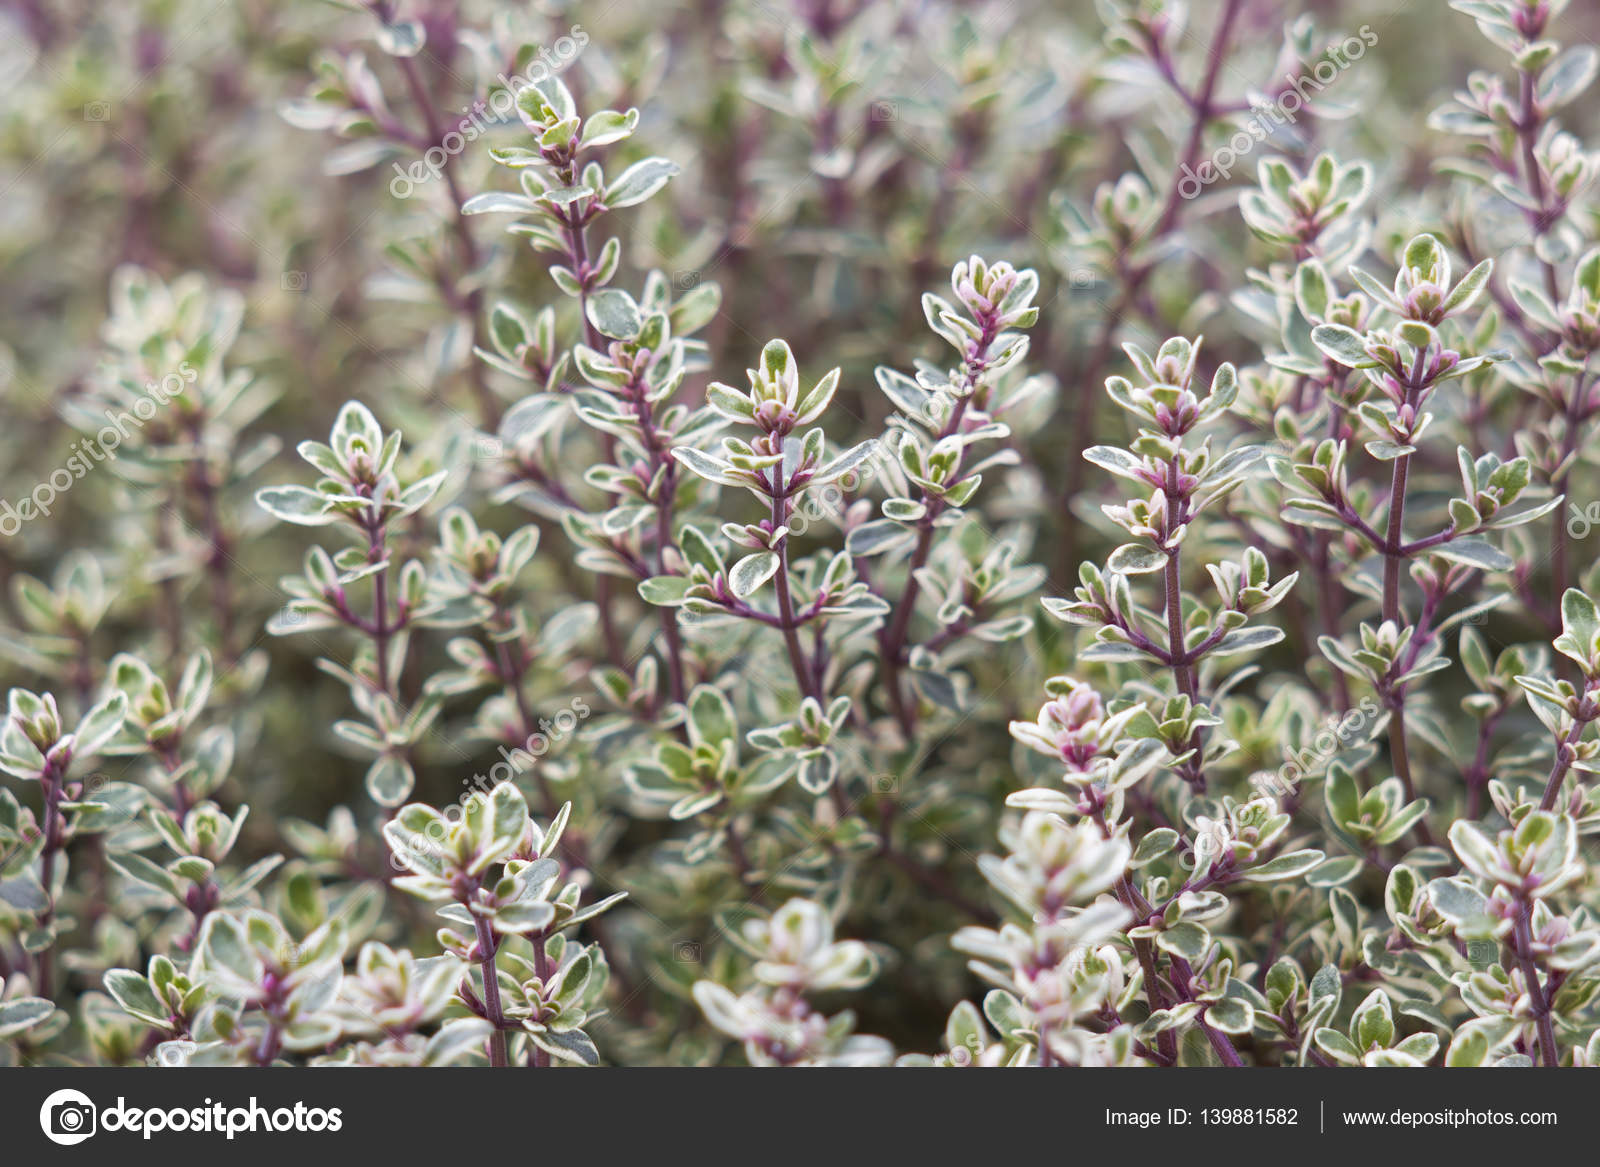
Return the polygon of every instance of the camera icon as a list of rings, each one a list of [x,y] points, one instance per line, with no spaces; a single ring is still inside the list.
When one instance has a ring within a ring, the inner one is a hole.
[[[479,435],[474,438],[472,446],[472,456],[475,461],[482,462],[499,461],[504,455],[504,444],[501,439],[485,435]]]
[[[51,1132],[58,1135],[91,1135],[95,1132],[97,1117],[93,1105],[68,1101],[58,1104],[52,1111],[50,1117]]]
[[[681,292],[690,291],[699,285],[702,277],[700,271],[691,269],[677,271],[674,275],[673,282],[675,290]]]
[[[160,1043],[147,1064],[157,1068],[181,1068],[189,1065],[193,1054],[198,1047],[195,1042],[176,1040]]]
[[[110,121],[110,103],[103,101],[87,102],[83,108],[83,121],[91,123],[104,123]]]
[[[879,100],[871,104],[869,114],[870,120],[875,123],[887,123],[896,120],[898,115],[897,105],[893,101]]]
[[[1079,290],[1092,287],[1096,282],[1096,273],[1090,268],[1073,268],[1068,274],[1068,280],[1070,288]]]
[[[282,946],[277,955],[280,963],[285,968],[292,968],[305,964],[309,959],[311,954],[300,942],[291,942]]]
[[[126,802],[119,803],[101,803],[106,809],[100,812],[97,822],[105,829],[126,823],[136,816],[139,810],[139,804]],[[100,799],[114,780],[104,771],[95,771],[85,777],[77,795],[79,800],[88,802]]]
[[[283,291],[294,293],[302,293],[307,290],[309,281],[307,272],[301,271],[284,271],[280,278],[280,286]]]
[[[1493,940],[1471,940],[1467,946],[1467,956],[1470,964],[1476,969],[1484,969],[1498,962],[1500,951],[1500,945]]]
[[[700,963],[702,958],[702,947],[698,941],[682,941],[675,944],[673,951],[675,960],[682,963]]]
[[[897,792],[899,786],[897,776],[887,773],[880,773],[872,777],[871,785],[874,792],[880,794],[889,794]]]
[[[40,1123],[42,1131],[51,1141],[60,1145],[75,1145],[93,1136],[97,1129],[97,1109],[94,1103],[79,1090],[63,1089],[54,1092],[46,1098],[40,1109]]]

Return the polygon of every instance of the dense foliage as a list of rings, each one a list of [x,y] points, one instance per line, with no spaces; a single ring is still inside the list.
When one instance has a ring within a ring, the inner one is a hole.
[[[0,12],[0,258],[5,262],[0,553],[8,708],[0,755],[0,1059],[31,1064],[1590,1065],[1600,1061],[1600,795],[1600,576],[1588,537],[1600,528],[1600,216],[1594,194],[1595,12],[1560,0],[1455,0],[1398,14],[1364,0],[1047,3],[708,0],[693,4],[392,0],[329,4],[40,1]]]

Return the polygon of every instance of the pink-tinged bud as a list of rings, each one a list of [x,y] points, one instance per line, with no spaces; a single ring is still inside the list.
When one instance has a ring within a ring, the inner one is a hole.
[[[1088,722],[1097,720],[1103,715],[1104,707],[1099,695],[1087,685],[1077,685],[1067,697],[1059,699],[1055,702],[1065,713],[1068,719],[1067,723],[1075,727],[1080,727]]]
[[[352,482],[363,484],[370,484],[374,478],[375,464],[371,456],[367,451],[358,449],[352,452],[345,462],[345,468]]]
[[[1158,359],[1155,365],[1155,369],[1158,380],[1163,384],[1182,386],[1187,379],[1185,366],[1174,357],[1168,356]]]
[[[1088,685],[1076,684],[1067,695],[1049,701],[1041,708],[1039,724],[1050,736],[1060,759],[1071,768],[1084,770],[1099,751],[1098,741],[1100,722],[1104,714],[1104,706],[1098,694]]]
[[[1517,10],[1513,18],[1514,25],[1520,36],[1527,40],[1536,40],[1541,36],[1549,18],[1549,8],[1546,0],[1540,0],[1539,3]]]
[[[1568,345],[1582,353],[1587,354],[1600,347],[1600,318],[1591,310],[1575,310],[1567,314],[1563,327],[1563,339]]]
[[[1429,282],[1423,282],[1414,287],[1407,295],[1403,303],[1403,307],[1408,318],[1434,323],[1442,316],[1442,307],[1445,297],[1443,290],[1436,284]]]
[[[754,420],[757,425],[768,433],[785,435],[792,431],[797,421],[797,414],[783,402],[774,400],[764,400],[755,408]]]

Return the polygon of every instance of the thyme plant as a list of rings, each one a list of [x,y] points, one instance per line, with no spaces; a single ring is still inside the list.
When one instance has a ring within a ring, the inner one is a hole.
[[[0,363],[11,423],[0,434],[0,655],[9,692],[0,753],[0,1056],[14,1064],[442,1066],[1584,1066],[1600,1064],[1600,921],[1589,842],[1600,828],[1600,574],[1594,563],[1600,328],[1592,26],[1560,0],[1456,0],[1448,16],[1375,5],[1108,0],[1090,11],[1038,3],[616,5],[592,28],[559,5],[397,0],[212,13],[189,1],[96,10],[46,2],[0,20],[25,53],[0,134],[7,328]],[[182,57],[186,27],[210,29],[203,57]]]

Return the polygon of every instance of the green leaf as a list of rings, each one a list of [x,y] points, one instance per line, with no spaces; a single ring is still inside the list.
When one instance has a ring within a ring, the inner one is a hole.
[[[1105,446],[1095,446],[1085,451],[1083,456],[1088,461],[1116,475],[1144,483],[1143,479],[1140,475],[1144,468],[1144,462],[1127,451],[1117,447]]]
[[[326,495],[302,486],[286,485],[258,490],[255,497],[257,504],[280,520],[302,526],[319,526],[334,522],[338,516],[331,512],[331,503]]]
[[[1315,888],[1329,888],[1344,885],[1356,877],[1364,868],[1365,860],[1358,856],[1342,856],[1336,858],[1328,859],[1306,874],[1306,885]]]
[[[1191,921],[1182,921],[1161,932],[1156,937],[1156,944],[1164,950],[1191,962],[1197,961],[1203,957],[1211,942],[1210,933],[1201,925]]]
[[[1347,326],[1335,324],[1322,324],[1312,330],[1312,340],[1323,353],[1336,362],[1351,368],[1373,367],[1378,363],[1367,355],[1364,337]]]
[[[1587,668],[1600,648],[1600,612],[1593,601],[1583,592],[1570,587],[1562,597],[1563,634],[1555,643],[1556,649]]]
[[[38,879],[30,873],[26,872],[14,878],[0,880],[0,901],[18,910],[32,914],[37,914],[49,906],[50,900]]]
[[[733,476],[730,464],[696,448],[680,446],[673,448],[672,455],[677,461],[699,477],[717,483],[726,485],[739,483],[739,479]]]
[[[720,690],[709,684],[696,687],[689,700],[689,728],[694,745],[707,744],[719,745],[724,742],[738,739],[737,722],[732,705]]]
[[[1539,75],[1537,90],[1537,102],[1541,111],[1548,111],[1567,104],[1576,99],[1592,82],[1600,65],[1600,53],[1591,45],[1581,45],[1567,49]]]
[[[638,594],[648,603],[659,606],[676,606],[682,603],[690,586],[690,581],[686,577],[665,575],[652,577],[641,581],[638,586]]]
[[[1314,1039],[1316,1044],[1322,1052],[1342,1063],[1349,1065],[1359,1065],[1361,1060],[1360,1050],[1345,1035],[1332,1028],[1323,1027],[1316,1030]]]
[[[112,969],[105,974],[104,983],[108,992],[125,1011],[151,1024],[164,1028],[168,1026],[168,1012],[144,975],[129,969]]]
[[[536,208],[533,200],[524,195],[510,192],[486,192],[474,196],[466,200],[461,209],[462,215],[470,215],[488,213],[507,213],[524,214],[531,213]]]
[[[591,294],[587,308],[588,319],[600,333],[613,339],[630,341],[638,337],[643,326],[642,316],[636,303],[626,292],[613,289],[604,289]]]
[[[882,554],[895,547],[909,543],[913,536],[902,526],[890,518],[868,521],[851,530],[846,540],[846,548],[850,555],[858,557],[869,557]]]
[[[1490,914],[1488,898],[1462,876],[1432,880],[1427,886],[1428,899],[1438,913],[1453,925],[1460,936],[1467,939],[1489,938],[1494,934],[1496,922]]]
[[[1249,882],[1270,882],[1294,878],[1304,874],[1319,866],[1324,858],[1324,852],[1313,849],[1304,849],[1282,855],[1245,871],[1240,878]]]
[[[1247,1034],[1254,1025],[1254,1010],[1249,1002],[1235,997],[1225,997],[1220,1000],[1207,1006],[1204,1017],[1207,1023],[1213,1028],[1229,1034]]]
[[[1342,977],[1338,966],[1330,964],[1321,967],[1313,976],[1310,987],[1310,1001],[1314,1006],[1320,1003],[1332,1002],[1332,1009],[1336,1011],[1342,995]]]
[[[1235,629],[1225,634],[1214,647],[1206,653],[1206,657],[1223,657],[1255,651],[1278,643],[1284,639],[1285,634],[1281,629],[1269,626]]]
[[[213,914],[207,917],[198,945],[198,949],[207,969],[225,972],[245,983],[253,983],[261,969],[243,924],[233,917],[225,914]]]
[[[767,580],[771,579],[779,568],[780,558],[776,552],[767,551],[755,553],[743,558],[732,567],[729,574],[729,585],[734,595],[743,598],[753,595]]]
[[[1027,1031],[1031,1026],[1019,1000],[1011,993],[995,988],[987,993],[983,1002],[983,1014],[1002,1038],[1012,1038],[1016,1035]]]
[[[1429,805],[1429,800],[1424,798],[1410,804],[1395,813],[1375,836],[1373,841],[1379,845],[1388,845],[1398,841],[1405,836],[1416,822],[1426,815]]]
[[[414,787],[415,776],[411,766],[404,758],[394,754],[386,754],[378,757],[369,768],[365,776],[365,787],[369,796],[381,806],[392,807],[402,805]]]
[[[1146,833],[1141,839],[1130,861],[1133,867],[1142,867],[1161,858],[1176,848],[1180,839],[1178,832],[1170,828],[1157,828]]]
[[[528,824],[528,811],[525,798],[513,781],[499,782],[485,800],[481,795],[475,800],[469,800],[466,819],[473,827],[474,857],[470,873],[478,874],[512,854],[521,842]]]
[[[1480,1028],[1463,1026],[1454,1036],[1446,1055],[1445,1063],[1447,1067],[1466,1068],[1481,1067],[1489,1055],[1490,1043],[1487,1034]]]
[[[881,443],[876,439],[870,439],[846,451],[818,468],[807,485],[818,486],[833,482],[845,476],[878,454],[881,449]]]
[[[422,1063],[426,1067],[452,1064],[467,1060],[471,1054],[481,1050],[491,1031],[489,1023],[479,1018],[470,1017],[456,1019],[445,1024],[428,1041],[424,1051]]]
[[[48,1018],[55,1009],[51,1001],[37,997],[20,997],[0,1003],[0,1040],[8,1039],[38,1024]]]
[[[608,110],[601,111],[589,117],[585,123],[579,145],[579,149],[588,149],[610,144],[626,138],[632,134],[638,123],[640,115],[638,109],[630,109],[625,113]]]
[[[604,191],[603,200],[607,207],[614,209],[631,206],[644,201],[664,187],[668,180],[679,172],[679,167],[668,159],[652,156],[635,163],[618,176]]]
[[[1484,540],[1476,538],[1465,538],[1450,541],[1433,549],[1430,553],[1444,559],[1490,572],[1506,572],[1514,569],[1517,563],[1511,556]]]
[[[122,726],[127,708],[127,696],[123,693],[117,692],[88,711],[74,730],[73,754],[75,758],[86,758],[92,756],[118,733]]]
[[[182,897],[177,882],[169,872],[142,856],[132,852],[108,852],[106,858],[110,865],[134,881],[163,891],[179,901]]]
[[[1169,556],[1158,550],[1139,543],[1128,543],[1120,546],[1113,551],[1107,562],[1107,569],[1118,574],[1142,574],[1162,570]]]
[[[597,1049],[592,1040],[580,1029],[559,1033],[548,1033],[542,1036],[540,1043],[555,1047],[552,1052],[566,1060],[591,1067],[600,1065]]]
[[[1488,282],[1494,266],[1493,259],[1485,259],[1473,267],[1454,287],[1444,301],[1443,310],[1446,315],[1465,310],[1477,299]]]

